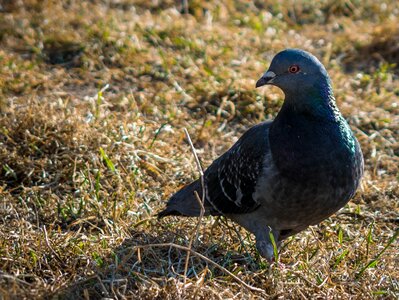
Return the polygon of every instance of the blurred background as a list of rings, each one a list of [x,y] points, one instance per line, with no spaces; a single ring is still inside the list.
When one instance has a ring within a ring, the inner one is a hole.
[[[170,1],[94,0],[88,1],[0,0],[0,299],[55,297],[64,299],[135,298],[250,298],[333,298],[339,294],[343,298],[394,298],[398,296],[399,276],[397,251],[399,179],[399,18],[398,1],[325,0],[321,1],[289,0],[252,1]],[[187,245],[196,223],[195,219],[170,218],[159,222],[153,217],[173,191],[198,176],[194,159],[185,139],[183,127],[189,130],[204,167],[229,148],[246,129],[277,114],[284,98],[280,90],[273,87],[255,89],[255,82],[267,68],[275,53],[289,47],[302,48],[316,55],[326,67],[331,77],[338,105],[360,142],[365,156],[366,172],[361,191],[338,215],[290,239],[281,251],[281,261],[289,267],[282,269],[270,266],[257,255],[252,236],[224,219],[206,218],[195,249],[264,292],[244,291],[242,285],[202,260],[191,258],[187,277],[183,283],[185,252],[174,248],[156,247],[138,252],[132,246],[164,242]]]

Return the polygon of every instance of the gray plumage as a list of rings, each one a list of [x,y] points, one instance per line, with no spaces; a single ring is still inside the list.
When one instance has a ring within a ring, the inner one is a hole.
[[[363,159],[360,147],[352,132],[336,106],[329,77],[324,67],[313,55],[298,49],[288,49],[276,54],[268,71],[258,80],[256,87],[268,84],[278,86],[285,94],[285,101],[276,118],[272,121],[261,123],[251,128],[225,153],[213,162],[205,172],[205,215],[224,215],[242,226],[255,235],[257,248],[260,254],[270,261],[273,257],[273,249],[269,234],[270,230],[278,243],[290,236],[320,222],[345,205],[353,196],[359,185],[363,172]],[[200,208],[194,196],[195,189],[202,198],[201,183],[197,180],[180,190],[170,198],[165,209],[158,214],[160,218],[168,215],[199,216]]]

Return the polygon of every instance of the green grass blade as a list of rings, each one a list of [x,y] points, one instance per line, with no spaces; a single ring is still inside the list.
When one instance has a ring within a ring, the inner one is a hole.
[[[272,230],[269,226],[270,231],[269,229],[269,237],[271,242],[273,246],[273,251],[274,257],[276,262],[278,262],[279,257],[277,244],[275,240],[274,236],[272,232]]]
[[[115,172],[116,172],[116,170],[115,166],[109,157],[105,152],[103,148],[101,146],[99,150],[100,151],[100,155],[102,159],[106,164],[106,165],[110,171]]]
[[[387,249],[397,238],[399,234],[399,229],[396,229],[396,230],[392,237],[391,237],[386,245],[380,253],[372,260],[361,269],[356,276],[356,278],[360,278],[365,271],[369,268],[375,267],[378,261]]]

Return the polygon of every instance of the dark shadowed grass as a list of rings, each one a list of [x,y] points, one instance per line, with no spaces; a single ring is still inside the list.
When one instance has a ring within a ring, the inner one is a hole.
[[[215,2],[190,1],[186,8],[180,2],[162,1],[156,5],[154,1],[26,1],[5,1],[0,14],[0,233],[0,299],[26,298],[97,299],[102,297],[156,299],[197,298],[287,298],[296,299],[317,298],[396,299],[399,291],[398,270],[399,126],[397,32],[398,11],[396,2],[372,1],[235,1]],[[270,265],[259,257],[252,236],[224,218],[204,218],[192,250],[205,256],[261,292],[249,290],[221,269],[191,254],[185,279],[186,251],[172,247],[139,248],[148,244],[171,243],[187,247],[197,224],[197,219],[171,217],[160,221],[154,217],[174,191],[199,175],[183,130],[187,127],[204,167],[229,147],[251,125],[275,116],[284,98],[277,88],[254,89],[255,82],[265,70],[274,54],[285,47],[300,47],[312,52],[322,60],[331,74],[338,105],[360,141],[365,158],[365,177],[360,190],[352,201],[334,216],[286,241],[278,255],[282,266]]]

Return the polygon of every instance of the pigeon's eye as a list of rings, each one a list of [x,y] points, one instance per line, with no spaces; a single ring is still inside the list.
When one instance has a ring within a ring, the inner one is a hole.
[[[298,65],[291,65],[288,70],[289,72],[294,74],[295,73],[299,72],[300,69]]]

